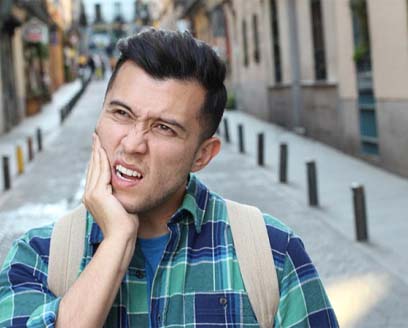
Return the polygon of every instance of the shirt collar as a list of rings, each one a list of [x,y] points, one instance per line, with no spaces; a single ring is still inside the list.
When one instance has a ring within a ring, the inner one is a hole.
[[[181,212],[187,213],[187,215],[191,216],[194,222],[195,228],[197,233],[201,233],[201,226],[203,222],[205,214],[209,199],[209,190],[194,174],[190,174],[188,183],[186,188],[186,192],[181,206],[173,216],[170,221],[170,223],[180,221],[184,217]]]
[[[169,221],[169,223],[176,223],[185,218],[185,214],[193,219],[197,234],[201,232],[201,226],[203,222],[209,198],[209,190],[194,174],[190,174],[184,198],[181,205]],[[99,227],[95,222],[91,214],[87,213],[88,220],[92,220],[93,223],[90,234],[90,241],[93,245],[101,242],[103,238],[103,234]]]

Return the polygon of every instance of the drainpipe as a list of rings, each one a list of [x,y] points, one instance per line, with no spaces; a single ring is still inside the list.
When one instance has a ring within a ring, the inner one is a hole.
[[[292,122],[294,130],[299,133],[304,134],[304,128],[300,126],[300,115],[303,109],[302,96],[302,92],[300,83],[301,79],[300,62],[300,57],[299,42],[297,21],[296,6],[296,0],[288,0],[288,14],[289,30],[290,52],[290,60],[292,71],[292,83],[291,87],[292,101]]]

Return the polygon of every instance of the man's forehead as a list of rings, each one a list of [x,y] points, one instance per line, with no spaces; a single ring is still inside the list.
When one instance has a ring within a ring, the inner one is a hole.
[[[171,82],[175,82],[181,85],[188,86],[194,85],[199,87],[205,92],[204,86],[200,83],[198,79],[193,76],[188,77],[188,76],[182,78],[174,76],[156,76],[154,73],[153,75],[148,72],[142,67],[133,61],[128,59],[120,66],[116,74],[116,81],[118,76],[123,76],[125,72],[134,77],[136,74],[143,75],[159,83]]]

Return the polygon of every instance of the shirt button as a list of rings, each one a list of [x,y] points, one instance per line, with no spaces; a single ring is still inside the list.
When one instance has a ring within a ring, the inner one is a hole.
[[[224,297],[220,297],[219,299],[219,303],[222,305],[226,305],[227,303],[227,299]]]
[[[135,274],[138,279],[141,279],[145,277],[145,273],[141,270],[136,270],[136,273]]]

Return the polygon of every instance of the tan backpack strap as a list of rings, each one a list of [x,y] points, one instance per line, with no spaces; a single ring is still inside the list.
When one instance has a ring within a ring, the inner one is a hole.
[[[63,296],[77,278],[84,251],[84,242],[86,226],[86,209],[82,204],[58,220],[55,224],[51,236],[48,275],[48,288],[57,296]]]
[[[277,277],[271,249],[264,219],[262,214],[258,208],[226,200],[227,210],[237,256],[244,284],[248,294],[250,302],[259,324],[263,328],[269,328],[273,327],[274,317],[276,313],[279,302],[279,289]]]

